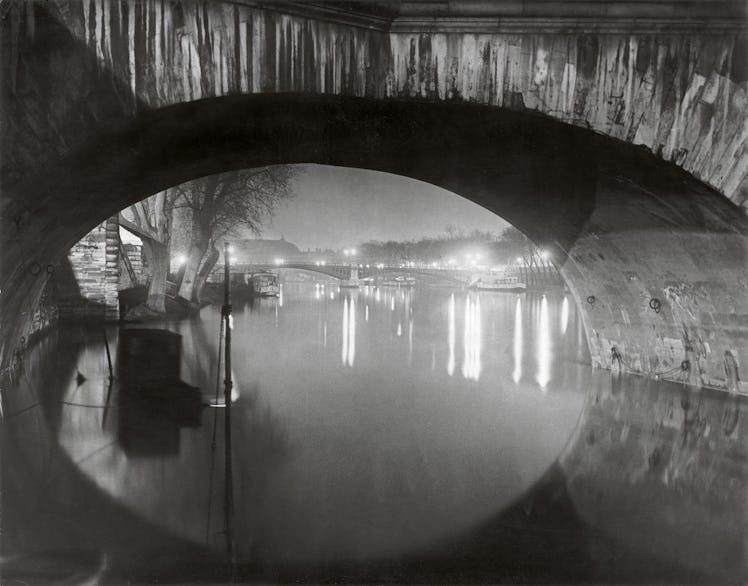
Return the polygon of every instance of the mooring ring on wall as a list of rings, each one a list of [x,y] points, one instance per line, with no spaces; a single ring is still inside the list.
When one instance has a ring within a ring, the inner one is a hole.
[[[657,298],[651,298],[649,302],[649,307],[655,311],[655,313],[659,313],[661,309],[661,303],[659,299]]]
[[[47,264],[46,267],[46,273],[50,276],[52,276],[55,272],[55,266],[52,264]]]
[[[591,295],[586,298],[587,303],[593,306],[596,302],[596,297],[593,295]]]
[[[27,269],[29,273],[33,276],[37,275],[42,271],[42,267],[39,263],[35,261],[29,265]]]

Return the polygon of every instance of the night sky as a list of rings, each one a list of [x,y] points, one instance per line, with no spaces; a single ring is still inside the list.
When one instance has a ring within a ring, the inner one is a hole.
[[[292,187],[296,197],[279,209],[271,225],[263,231],[262,237],[276,239],[282,236],[302,249],[329,248],[335,249],[357,245],[369,240],[407,240],[427,236],[444,235],[446,226],[450,224],[469,232],[475,229],[500,233],[508,224],[496,215],[453,193],[426,183],[403,177],[379,172],[318,165],[299,165]]]

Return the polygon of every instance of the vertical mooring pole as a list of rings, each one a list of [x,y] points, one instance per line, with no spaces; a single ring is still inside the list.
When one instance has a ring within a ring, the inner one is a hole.
[[[231,362],[231,317],[232,313],[230,284],[230,254],[228,241],[224,245],[224,303],[222,307],[222,314],[225,322],[224,327],[225,336],[224,351],[225,376],[224,383],[225,419],[225,525],[227,552],[231,568],[231,574],[233,579],[235,556],[233,533],[233,494],[231,428],[231,403],[232,385]]]
[[[106,333],[106,329],[104,327],[103,332],[103,337],[105,345],[107,360],[108,360],[109,376],[110,386],[113,379],[113,370],[111,357],[110,350]]]

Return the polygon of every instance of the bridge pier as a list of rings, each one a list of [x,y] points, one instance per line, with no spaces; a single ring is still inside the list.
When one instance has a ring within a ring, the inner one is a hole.
[[[116,216],[109,218],[97,226],[72,247],[62,262],[60,274],[56,275],[56,293],[54,302],[58,306],[60,319],[99,319],[107,321],[118,321],[120,316],[119,311],[119,277],[120,273],[119,226]]]

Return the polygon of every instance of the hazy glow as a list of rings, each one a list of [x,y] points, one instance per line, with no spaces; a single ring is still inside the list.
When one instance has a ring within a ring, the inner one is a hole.
[[[448,307],[448,343],[449,355],[447,365],[447,372],[449,376],[453,376],[455,365],[455,301],[454,294],[451,294]]]
[[[521,380],[522,372],[523,335],[522,326],[522,312],[521,299],[518,295],[515,310],[514,337],[513,343],[514,363],[514,368],[512,376],[516,385]]]
[[[568,300],[565,296],[562,303],[561,320],[561,332],[563,335],[566,331],[568,323],[569,311]]]
[[[541,388],[544,390],[550,379],[551,351],[550,327],[547,300],[544,294],[541,301],[540,318],[537,336],[538,343],[537,350],[537,360],[538,370],[536,379]]]
[[[466,300],[465,313],[464,340],[464,357],[462,371],[463,375],[466,379],[479,380],[481,368],[482,335],[481,324],[480,298],[476,297],[474,301],[469,295]]]

